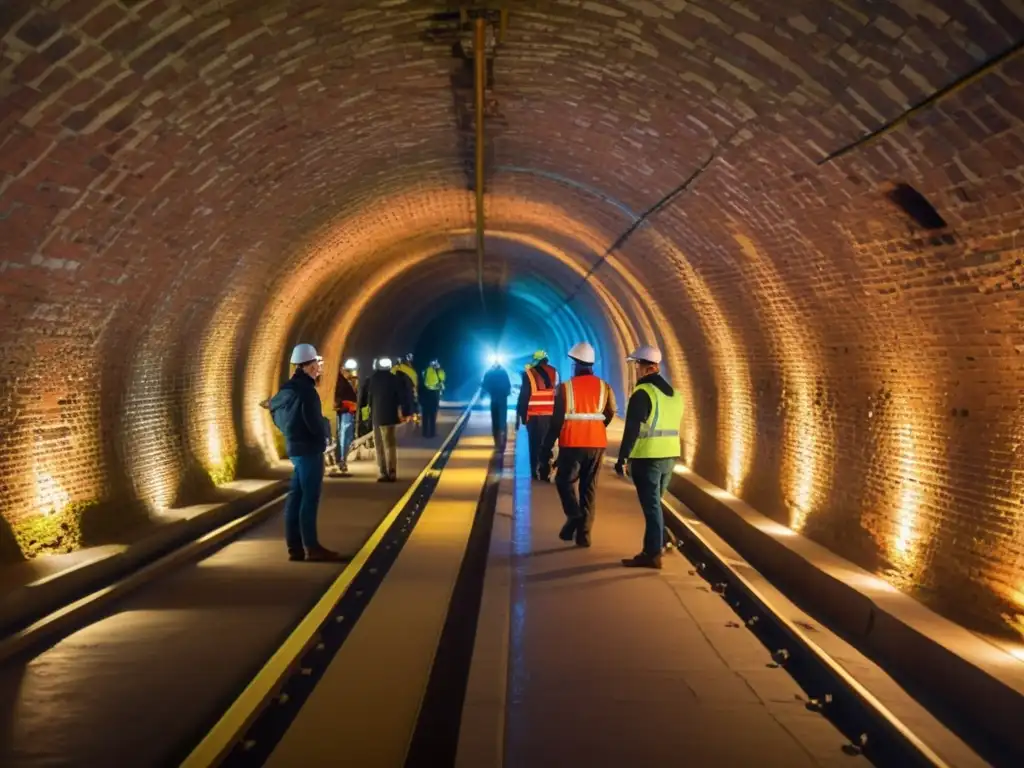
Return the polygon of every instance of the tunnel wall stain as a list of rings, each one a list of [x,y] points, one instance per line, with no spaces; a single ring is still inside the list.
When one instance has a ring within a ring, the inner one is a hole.
[[[861,139],[1024,39],[1021,4],[1004,0],[973,2],[630,2],[517,3],[494,67],[504,125],[487,150],[496,168],[487,185],[489,227],[543,241],[586,271],[633,220],[715,155],[700,179],[653,216],[592,278],[609,313],[645,329],[659,316],[670,365],[693,392],[686,425],[693,468],[723,487],[731,484],[754,506],[887,578],[948,615],[987,631],[1024,633],[1024,407],[1020,386],[1024,348],[1024,129],[1024,60],[1014,55],[870,143]],[[9,528],[78,504],[179,500],[194,468],[220,480],[275,453],[253,439],[262,415],[254,403],[280,380],[284,347],[300,332],[314,331],[337,345],[346,302],[309,315],[324,286],[355,296],[390,260],[436,257],[473,226],[450,93],[451,50],[421,34],[435,3],[309,5],[301,2],[5,1],[0,7],[0,303],[0,506]],[[923,194],[947,222],[946,230],[923,230],[887,198],[894,184],[909,184]]]

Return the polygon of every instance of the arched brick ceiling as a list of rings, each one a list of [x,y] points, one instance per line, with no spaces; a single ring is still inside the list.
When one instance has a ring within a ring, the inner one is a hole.
[[[512,4],[505,40],[497,49],[487,125],[488,275],[543,280],[571,295],[576,319],[612,347],[654,337],[667,348],[673,377],[689,399],[683,456],[697,471],[770,514],[977,628],[1004,633],[1024,632],[1024,406],[1021,395],[1024,187],[1024,61],[1011,51],[1024,36],[1024,8],[1018,0],[525,0]],[[439,268],[472,246],[472,100],[447,7],[423,1],[311,2],[304,0],[5,0],[0,6],[0,366],[0,505],[14,533],[77,519],[74,504],[142,501],[157,508],[179,495],[181,478],[196,465],[220,477],[273,453],[267,425],[255,403],[276,385],[285,349],[304,333],[331,350],[344,348],[349,330],[391,321],[381,305],[403,282],[435,298],[475,282],[474,262]],[[910,183],[930,199],[949,226],[926,232],[885,196],[893,183]],[[419,297],[407,305],[406,326],[431,310]],[[609,245],[647,214],[634,235],[603,261]]]

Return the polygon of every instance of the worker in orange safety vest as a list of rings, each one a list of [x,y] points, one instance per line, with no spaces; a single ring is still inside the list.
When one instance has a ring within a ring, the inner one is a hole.
[[[574,364],[573,378],[557,387],[551,424],[543,447],[548,456],[556,440],[559,444],[556,484],[567,521],[558,535],[564,541],[575,541],[577,546],[589,547],[596,508],[596,495],[600,470],[607,445],[607,427],[615,417],[616,409],[615,397],[610,385],[594,374],[595,350],[589,343],[583,342],[574,346],[568,353]]]
[[[550,426],[554,409],[555,389],[558,384],[558,373],[549,363],[547,353],[539,349],[534,355],[534,361],[523,373],[517,408],[517,422],[521,422],[527,426],[531,473],[532,479],[550,482],[551,468],[551,454],[543,450],[544,441]]]

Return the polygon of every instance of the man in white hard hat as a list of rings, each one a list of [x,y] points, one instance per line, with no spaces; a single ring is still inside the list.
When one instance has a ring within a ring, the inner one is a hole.
[[[354,438],[356,417],[358,408],[358,362],[354,359],[347,359],[339,372],[335,386],[334,403],[337,425],[336,459],[338,466],[337,471],[331,472],[332,476],[349,476],[347,456]]]
[[[378,360],[377,369],[365,382],[359,393],[359,408],[369,407],[374,435],[374,443],[379,472],[378,482],[395,482],[397,478],[397,444],[396,425],[412,419],[413,407],[410,387],[405,382],[405,377],[392,373],[392,360],[385,357]]]
[[[607,445],[607,426],[613,420],[616,410],[614,394],[610,386],[594,374],[595,351],[588,342],[580,342],[568,352],[574,364],[573,377],[556,389],[553,417],[544,447],[545,454],[550,456],[554,441],[558,441],[560,449],[557,464],[556,485],[567,520],[559,535],[563,541],[574,541],[578,546],[589,547],[596,508],[596,494],[600,470]]]
[[[311,344],[299,344],[293,350],[290,361],[295,367],[293,376],[270,401],[269,408],[275,424],[284,434],[289,458],[294,468],[284,512],[286,542],[290,559],[296,561],[336,562],[343,559],[340,555],[320,545],[317,534],[317,515],[324,474],[324,451],[330,443],[330,430],[328,421],[323,416],[321,401],[316,389],[316,381],[322,373],[322,359]]]
[[[625,428],[615,469],[620,476],[624,474],[627,461],[645,519],[645,531],[641,553],[622,560],[623,566],[658,569],[662,568],[662,554],[665,544],[664,518],[661,500],[668,487],[675,466],[681,454],[680,426],[683,416],[683,399],[661,374],[662,352],[654,346],[642,346],[626,359],[635,365],[637,384],[628,402]]]

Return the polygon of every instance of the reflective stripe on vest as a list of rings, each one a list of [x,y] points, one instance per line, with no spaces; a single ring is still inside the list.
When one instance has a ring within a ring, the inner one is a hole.
[[[554,413],[555,391],[555,383],[557,379],[557,374],[552,367],[544,366],[551,380],[552,384],[551,388],[546,388],[538,370],[530,368],[526,371],[531,390],[527,413],[528,416],[550,416]]]
[[[680,392],[675,392],[671,397],[665,394],[653,384],[646,383],[638,386],[636,390],[645,392],[651,400],[652,408],[648,419],[641,425],[639,436],[630,454],[630,458],[641,459],[678,458],[681,454],[679,426],[683,417],[683,401]]]
[[[567,448],[607,448],[607,438],[604,411],[606,407],[610,390],[604,381],[593,375],[576,376],[562,385],[565,399],[565,418],[559,438],[560,446]]]

